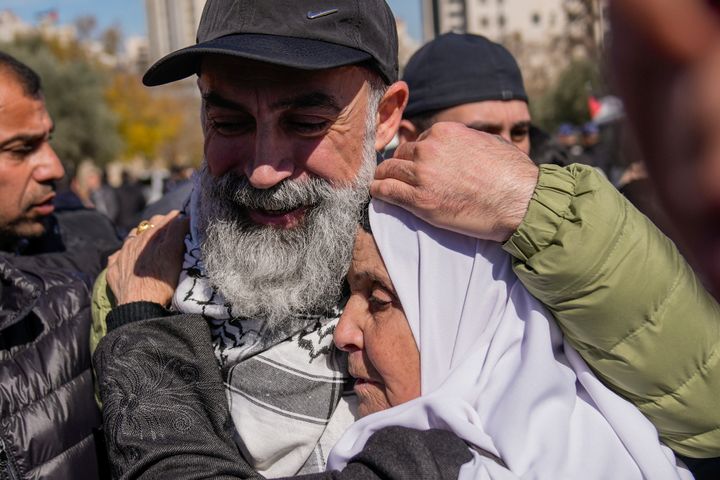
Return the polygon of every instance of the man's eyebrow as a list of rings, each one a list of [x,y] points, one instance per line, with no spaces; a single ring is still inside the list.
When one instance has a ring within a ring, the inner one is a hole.
[[[271,105],[271,109],[295,109],[315,107],[322,107],[330,109],[336,113],[342,110],[335,98],[330,95],[320,92],[312,92],[280,100]],[[207,105],[234,110],[247,111],[245,106],[223,96],[219,93],[215,91],[208,91],[201,96]]]
[[[475,122],[473,123],[466,124],[467,127],[473,129],[480,131],[489,131],[502,130],[502,124],[495,124],[483,122]]]
[[[215,91],[209,91],[202,94],[202,97],[206,105],[235,110],[241,110],[245,111],[246,109],[244,106],[225,97]]]
[[[28,143],[33,143],[44,140],[46,136],[45,134],[19,134],[0,142],[0,150],[4,149],[10,144],[18,142],[25,144]]]
[[[327,108],[337,113],[342,110],[337,101],[333,96],[320,92],[311,92],[278,101],[272,105],[272,109],[296,109],[318,107]]]
[[[468,127],[480,131],[497,131],[502,130],[502,125],[482,122],[476,122],[465,125]],[[529,128],[531,124],[531,120],[527,120],[518,122],[512,125],[511,129],[522,128]]]

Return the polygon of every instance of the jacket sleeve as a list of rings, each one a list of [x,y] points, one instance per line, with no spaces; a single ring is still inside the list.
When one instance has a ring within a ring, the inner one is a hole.
[[[456,480],[462,465],[472,460],[472,456],[466,444],[453,433],[437,429],[422,431],[396,426],[376,431],[368,440],[363,450],[349,461],[344,470],[284,478],[280,480],[394,480],[417,479]]]
[[[119,319],[114,323],[112,312],[108,319],[108,333],[100,342],[93,357],[103,406],[103,416],[107,450],[114,478],[121,479],[164,478],[178,480],[209,478],[228,479],[260,478],[243,459],[232,438],[233,425],[228,411],[223,384],[214,354],[207,324],[201,316],[179,315],[129,322]],[[129,304],[124,311],[132,316],[143,304]],[[163,309],[159,305],[150,308]]]
[[[233,439],[234,426],[228,410],[224,387],[212,347],[206,319],[196,315],[172,315],[159,305],[144,301],[116,307],[107,318],[107,334],[100,342],[93,358],[99,382],[108,455],[115,479],[166,479],[170,480],[263,478],[252,469],[242,456]],[[452,433],[438,430],[420,431],[397,427],[390,427],[373,434],[362,452],[352,459],[343,471],[292,477],[308,480],[368,480],[417,478],[456,479],[461,466],[472,458],[465,443]]]
[[[90,337],[90,349],[91,355],[95,351],[100,341],[107,333],[106,319],[115,304],[115,299],[111,289],[108,287],[106,278],[107,268],[100,273],[95,281],[92,293],[91,311],[92,315],[92,319]]]
[[[515,259],[514,270],[529,291],[547,306],[556,318],[566,337],[604,382],[620,395],[632,402],[654,423],[663,441],[678,453],[694,458],[720,457],[720,309],[669,239],[631,205],[592,167],[573,165],[567,167],[542,166],[539,180],[524,221],[504,247]]]

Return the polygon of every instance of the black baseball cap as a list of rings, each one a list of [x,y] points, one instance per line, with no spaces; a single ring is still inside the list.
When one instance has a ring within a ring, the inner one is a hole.
[[[319,70],[363,63],[377,71],[388,85],[398,80],[398,42],[394,16],[384,0],[207,0],[197,32],[197,44],[171,53],[152,65],[143,77],[143,83],[148,86],[161,85],[182,79],[198,73],[202,56],[208,54],[225,54],[303,70]]]
[[[440,36],[425,45],[412,56],[405,69],[403,80],[408,83],[410,94],[409,101],[403,116],[409,117],[428,112],[441,110],[468,103],[492,100],[519,100],[528,101],[521,72],[515,59],[506,48],[482,36],[467,34],[448,33]]]

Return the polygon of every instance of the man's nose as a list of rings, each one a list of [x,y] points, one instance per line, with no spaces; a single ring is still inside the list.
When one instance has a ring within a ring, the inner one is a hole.
[[[64,177],[65,171],[60,160],[51,145],[46,142],[39,150],[36,154],[36,158],[34,159],[37,163],[33,171],[33,177],[38,183],[43,183],[60,180]]]
[[[351,297],[347,304],[339,321],[335,328],[333,337],[336,347],[343,351],[350,352],[363,349],[364,342],[363,337],[363,333],[357,321],[360,313],[360,302],[356,301]]]
[[[271,130],[259,127],[256,134],[254,154],[253,158],[246,163],[244,173],[252,187],[260,189],[268,189],[278,184],[293,175],[295,167],[292,155],[292,147],[290,140]]]

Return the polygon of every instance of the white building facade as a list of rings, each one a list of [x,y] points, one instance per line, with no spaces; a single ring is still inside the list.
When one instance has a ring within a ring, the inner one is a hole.
[[[0,42],[7,43],[12,42],[16,36],[26,34],[32,30],[32,27],[24,22],[10,10],[0,11]]]
[[[156,60],[173,51],[194,44],[196,40],[196,32],[206,0],[145,0],[151,62]]]
[[[426,41],[432,39],[435,35],[450,32],[479,34],[506,46],[516,58],[523,72],[529,93],[536,94],[549,87],[572,58],[587,56],[591,51],[595,53],[602,44],[606,27],[604,23],[606,0],[593,0],[589,2],[582,0],[423,0],[424,34]],[[569,11],[577,18],[594,18],[595,38],[590,41],[590,48],[570,49],[565,41],[574,35],[582,34],[584,26],[570,23]]]
[[[532,42],[542,41],[551,36],[562,35],[566,26],[566,16],[563,6],[563,0],[424,0],[424,31],[426,39],[434,38],[435,32],[442,33],[453,31],[480,34],[497,41],[510,35],[518,35],[524,40]]]
[[[522,40],[533,42],[543,41],[550,36],[562,35],[565,25],[566,16],[563,10],[563,0],[466,0],[467,31],[482,34],[490,38],[500,39],[508,35],[518,34]]]

